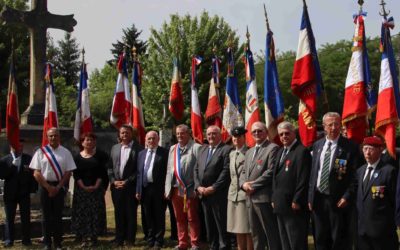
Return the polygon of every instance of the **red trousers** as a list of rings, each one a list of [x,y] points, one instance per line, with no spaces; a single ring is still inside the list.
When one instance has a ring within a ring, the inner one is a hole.
[[[178,244],[179,248],[184,249],[188,249],[189,245],[188,239],[189,235],[188,225],[190,228],[190,237],[191,247],[199,247],[200,227],[200,221],[198,215],[198,211],[199,201],[197,197],[191,198],[187,198],[187,212],[184,212],[184,197],[179,196],[179,192],[178,188],[173,188],[172,197],[171,197],[175,215],[177,224],[177,229],[179,245]]]

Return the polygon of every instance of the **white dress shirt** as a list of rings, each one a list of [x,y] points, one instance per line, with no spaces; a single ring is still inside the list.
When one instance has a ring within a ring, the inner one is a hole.
[[[127,145],[121,145],[120,160],[119,173],[122,179],[124,169],[129,158],[131,152],[131,148],[133,144],[133,142],[132,142]]]
[[[320,160],[320,166],[318,172],[317,187],[321,186],[320,185],[320,182],[323,166],[325,156],[328,146],[329,141],[331,144],[330,148],[331,148],[330,162],[329,167],[329,171],[331,171],[332,165],[334,159],[333,158],[335,151],[336,150],[339,137],[338,137],[334,140],[329,140],[327,137],[323,147],[322,152],[321,151],[319,162]]]

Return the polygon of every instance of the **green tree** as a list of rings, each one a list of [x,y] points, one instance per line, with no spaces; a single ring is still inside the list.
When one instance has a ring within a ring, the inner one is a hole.
[[[240,78],[239,83],[244,83],[243,74],[243,66],[241,58],[243,51],[243,46],[238,46],[238,36],[224,20],[223,18],[216,16],[210,17],[207,12],[203,12],[199,17],[171,15],[169,22],[165,22],[162,26],[160,30],[151,29],[151,35],[148,42],[148,50],[147,55],[143,61],[143,65],[145,77],[143,81],[142,91],[144,99],[144,107],[145,119],[147,123],[158,126],[161,124],[162,110],[161,104],[163,94],[169,96],[172,75],[173,59],[175,57],[179,58],[182,77],[184,99],[185,105],[185,115],[183,120],[187,120],[190,116],[190,75],[191,59],[193,55],[198,55],[204,58],[202,63],[198,68],[199,98],[201,109],[204,112],[206,108],[209,84],[211,77],[211,59],[213,55],[213,48],[217,47],[219,56],[225,55],[228,43],[232,43],[236,54],[236,73]],[[226,68],[226,60],[222,58],[220,81],[222,86],[225,86]],[[221,88],[221,96],[223,96],[224,88]],[[227,41],[232,34],[232,41]],[[242,88],[245,88],[245,84],[240,84]]]
[[[57,47],[58,52],[55,57],[55,75],[56,77],[60,76],[64,78],[67,86],[72,86],[76,89],[77,88],[78,76],[80,70],[80,66],[81,62],[79,60],[80,54],[79,45],[76,40],[76,38],[72,38],[71,33],[66,32],[63,40],[58,41],[58,49]]]
[[[75,120],[76,106],[76,102],[77,94],[76,87],[71,85],[66,84],[64,77],[55,77],[54,80],[55,91],[57,104],[57,109],[59,126],[64,127],[72,127]]]
[[[107,128],[111,126],[109,121],[112,103],[116,81],[118,73],[115,66],[106,64],[103,69],[99,70],[95,69],[91,74],[89,86],[90,86],[90,103],[95,104],[90,106],[93,119],[94,124],[96,127]]]
[[[117,42],[112,44],[113,48],[112,47],[111,52],[113,55],[114,59],[110,61],[117,61],[119,57],[119,56],[128,45],[128,49],[136,48],[138,54],[141,55],[146,53],[147,44],[146,42],[139,39],[140,34],[141,35],[142,31],[138,31],[134,23],[130,28],[123,29],[123,37],[120,39],[123,41],[117,40]],[[130,53],[127,53],[128,58],[130,58]]]

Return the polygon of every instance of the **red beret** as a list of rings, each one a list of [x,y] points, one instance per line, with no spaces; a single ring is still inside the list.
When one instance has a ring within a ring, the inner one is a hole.
[[[379,147],[377,146],[383,146],[384,144],[381,138],[377,136],[372,136],[364,138],[363,143],[363,145],[368,145],[375,146]]]

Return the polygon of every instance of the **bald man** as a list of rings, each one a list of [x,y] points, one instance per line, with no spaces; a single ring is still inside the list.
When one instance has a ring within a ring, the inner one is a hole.
[[[149,248],[160,249],[163,245],[165,229],[165,209],[166,203],[164,197],[164,193],[168,159],[168,151],[162,147],[158,146],[159,140],[159,134],[155,131],[149,131],[146,135],[146,142],[147,148],[140,152],[138,158],[138,171],[137,180],[136,197],[141,203],[144,208],[146,223],[148,230],[148,235],[147,239]]]

